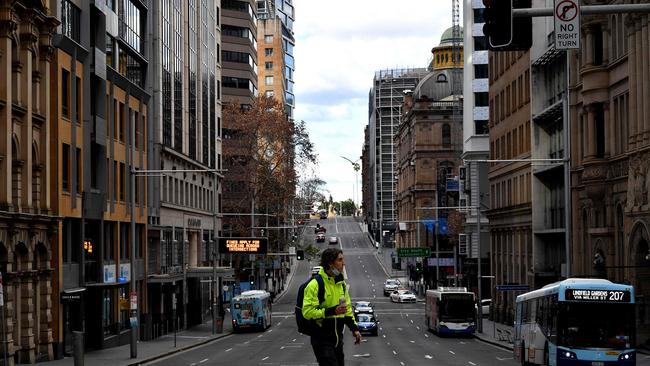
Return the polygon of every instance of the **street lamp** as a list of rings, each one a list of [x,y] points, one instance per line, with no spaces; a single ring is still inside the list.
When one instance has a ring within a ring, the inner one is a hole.
[[[361,158],[358,159],[354,161],[346,157],[342,156],[341,157],[351,163],[355,172],[355,181],[353,185],[353,200],[356,207],[354,208],[358,208],[361,204],[357,205],[357,200],[360,201],[360,199],[358,193],[358,174],[360,169],[360,165],[359,162]],[[357,199],[356,201],[355,199],[355,195]]]

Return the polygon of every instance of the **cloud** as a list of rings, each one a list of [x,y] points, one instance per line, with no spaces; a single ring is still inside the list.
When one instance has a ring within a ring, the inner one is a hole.
[[[426,67],[431,54],[431,48],[438,45],[443,32],[451,26],[451,0],[408,0],[399,2],[382,0],[331,0],[323,2],[311,0],[294,0],[296,17],[294,28],[296,39],[295,53],[296,69],[294,75],[296,100],[295,119],[306,120],[311,139],[314,143],[319,157],[318,175],[327,182],[327,187],[336,201],[351,198],[355,181],[355,173],[350,163],[339,156],[343,155],[353,160],[360,158],[364,141],[364,128],[368,122],[368,94],[371,88],[375,71],[388,69]],[[359,186],[362,177],[359,172]]]

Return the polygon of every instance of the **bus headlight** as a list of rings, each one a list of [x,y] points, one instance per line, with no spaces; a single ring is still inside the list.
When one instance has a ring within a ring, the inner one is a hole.
[[[630,362],[635,360],[635,352],[627,352],[629,353],[624,353],[620,355],[619,356],[619,361],[630,361]]]
[[[560,358],[567,359],[577,359],[577,357],[575,353],[570,351],[564,350],[559,350],[559,352]]]

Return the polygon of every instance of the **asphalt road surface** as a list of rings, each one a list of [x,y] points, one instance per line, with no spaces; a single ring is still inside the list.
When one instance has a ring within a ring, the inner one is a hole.
[[[304,243],[313,243],[320,249],[336,245],[343,249],[350,294],[353,302],[359,300],[371,301],[374,305],[380,328],[378,336],[365,336],[361,345],[354,345],[352,334],[346,329],[344,347],[346,365],[437,365],[464,366],[491,365],[510,366],[516,364],[510,351],[470,338],[441,338],[428,331],[424,325],[424,303],[406,304],[391,303],[388,297],[383,297],[383,284],[387,274],[374,255],[375,249],[366,234],[362,232],[358,223],[351,217],[338,217],[325,220],[312,220],[301,238]],[[192,366],[223,365],[248,366],[253,365],[317,365],[308,337],[297,332],[293,313],[298,285],[308,279],[310,267],[319,264],[316,260],[300,262],[286,293],[279,298],[273,306],[273,325],[264,332],[255,332],[235,334],[221,338],[209,344],[156,361],[151,364]],[[312,227],[318,222],[327,228],[326,238],[333,236],[339,237],[339,244],[316,243]],[[641,354],[636,364],[649,364],[648,360]]]

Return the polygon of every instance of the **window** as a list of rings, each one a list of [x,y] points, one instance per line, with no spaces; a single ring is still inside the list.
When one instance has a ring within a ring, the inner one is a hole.
[[[118,115],[118,122],[119,120],[118,127],[118,133],[119,141],[124,142],[125,137],[124,133],[125,129],[125,120],[124,109],[125,105],[124,104],[120,102],[119,104]]]
[[[603,33],[600,25],[596,25],[598,26],[594,26],[592,33],[593,35],[592,40],[593,38],[593,46],[594,54],[593,61],[596,66],[603,64]]]
[[[595,135],[596,143],[596,158],[603,158],[605,154],[605,132],[604,111],[602,102],[595,104],[594,118],[595,128],[596,137]]]
[[[274,81],[273,76],[265,76],[265,85],[273,85]]]
[[[273,48],[265,48],[265,56],[271,56],[274,54],[273,50],[274,52]]]
[[[265,92],[265,96],[268,97],[274,97],[274,91],[272,90],[268,90]]]
[[[62,190],[66,192],[70,191],[69,181],[70,175],[70,145],[64,143],[62,146],[62,154],[61,158],[62,170]]]
[[[481,135],[488,134],[489,132],[489,121],[487,120],[476,120],[474,121],[475,125],[475,134],[477,135]]]
[[[273,68],[273,62],[265,62],[265,70],[272,70]]]
[[[80,44],[80,9],[78,8],[68,0],[62,0],[61,5],[61,20],[62,34],[75,41]]]
[[[450,147],[451,145],[451,132],[450,125],[448,124],[443,124],[442,129],[442,141],[443,147]]]
[[[126,174],[125,164],[121,162],[119,164],[119,200],[124,202],[125,198],[126,182],[126,178],[125,174]]]
[[[113,334],[115,330],[114,323],[113,306],[114,308],[113,288],[109,289],[102,290],[103,297],[102,295],[102,326],[104,335],[109,335]]]
[[[76,191],[79,195],[83,188],[82,183],[83,183],[82,174],[82,160],[81,149],[76,147]]]
[[[477,9],[473,9],[474,24],[478,24],[486,22],[485,21],[483,17],[483,9],[481,8]]]
[[[122,0],[122,1],[119,7],[119,36],[138,53],[142,54],[143,48],[143,41],[141,35],[143,30],[142,26],[143,24],[139,8],[129,0]]]
[[[487,92],[475,92],[474,94],[475,102],[475,106],[479,107],[488,106],[489,106],[489,93]]]
[[[487,37],[483,36],[477,36],[472,38],[474,38],[474,50],[487,50],[488,48],[488,44]]]
[[[273,35],[265,35],[264,39],[265,43],[269,44],[272,43],[273,43]]]
[[[441,73],[436,76],[436,82],[439,83],[445,83],[447,82],[447,78],[445,74],[443,73]]]
[[[484,64],[477,64],[479,65],[474,65],[474,75],[475,79],[481,79],[488,78],[488,65]]]
[[[77,77],[76,78],[76,111],[75,109],[76,115],[76,122],[77,124],[81,124],[82,112],[82,87],[81,78]]]
[[[61,112],[63,116],[69,118],[70,116],[70,73],[67,69],[62,69],[61,72]]]

